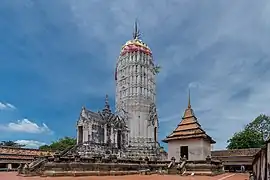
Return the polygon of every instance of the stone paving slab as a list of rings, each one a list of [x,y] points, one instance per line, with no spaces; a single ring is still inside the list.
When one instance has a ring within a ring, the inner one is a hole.
[[[234,174],[228,173],[220,175],[214,177],[204,176],[187,176],[167,175],[138,175],[118,176],[101,176],[81,177],[23,177],[15,175],[18,173],[10,172],[0,172],[0,180],[91,180],[141,180],[248,180],[248,174]]]

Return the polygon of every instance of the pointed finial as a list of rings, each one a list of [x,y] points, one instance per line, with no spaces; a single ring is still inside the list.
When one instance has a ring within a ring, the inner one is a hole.
[[[191,108],[190,95],[190,90],[189,88],[188,101],[188,108]]]
[[[136,18],[134,26],[133,39],[138,39],[140,37],[140,33],[138,29],[138,25],[137,20]]]
[[[104,111],[111,111],[110,108],[109,102],[109,98],[107,94],[106,93],[105,102],[105,106],[103,110]]]
[[[107,94],[106,93],[105,101],[105,105],[109,105],[109,99]]]

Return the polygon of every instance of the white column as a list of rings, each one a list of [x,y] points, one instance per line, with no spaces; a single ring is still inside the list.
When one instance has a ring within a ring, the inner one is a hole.
[[[107,143],[107,124],[105,124],[104,127],[104,143]]]
[[[144,128],[145,132],[145,137],[147,140],[147,142],[149,137],[148,132],[148,120],[145,120],[145,124]],[[148,118],[147,114],[146,117],[147,118]]]
[[[88,128],[88,141],[91,141],[92,139],[92,125],[93,124],[89,123]],[[90,135],[90,140],[89,138]]]
[[[77,125],[77,139],[76,137],[77,141],[77,145],[79,143],[79,139],[82,137],[79,137],[79,129]]]
[[[89,141],[88,140],[88,131],[87,127],[84,126],[83,129],[83,142]]]
[[[110,137],[111,143],[114,143],[114,140],[113,137],[114,139],[113,134],[113,127],[111,125],[111,132]]]

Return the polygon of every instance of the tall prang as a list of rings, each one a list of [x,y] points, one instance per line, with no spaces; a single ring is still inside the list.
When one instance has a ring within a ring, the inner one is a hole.
[[[156,146],[158,133],[158,122],[155,99],[156,101],[156,83],[155,78],[157,71],[153,58],[151,50],[146,43],[143,42],[140,37],[140,33],[138,29],[137,20],[134,27],[133,39],[128,41],[122,46],[120,54],[116,64],[115,74],[116,88],[116,111],[120,116],[125,118],[126,123],[129,129],[128,138],[129,145],[134,146],[140,145],[141,146],[153,144]]]

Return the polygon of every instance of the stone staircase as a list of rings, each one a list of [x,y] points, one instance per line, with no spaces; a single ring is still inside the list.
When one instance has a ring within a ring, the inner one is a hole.
[[[174,158],[172,158],[170,164],[168,166],[168,174],[173,174],[171,175],[179,174],[183,175],[184,174],[186,170],[186,166],[187,162],[186,159],[181,160],[179,163],[176,163]]]
[[[42,170],[42,168],[47,161],[47,159],[45,158],[41,158],[37,159],[33,161],[28,165],[29,164],[25,164],[24,168],[23,166],[19,166],[18,170],[18,174],[22,176],[31,176],[40,175],[40,174]]]

